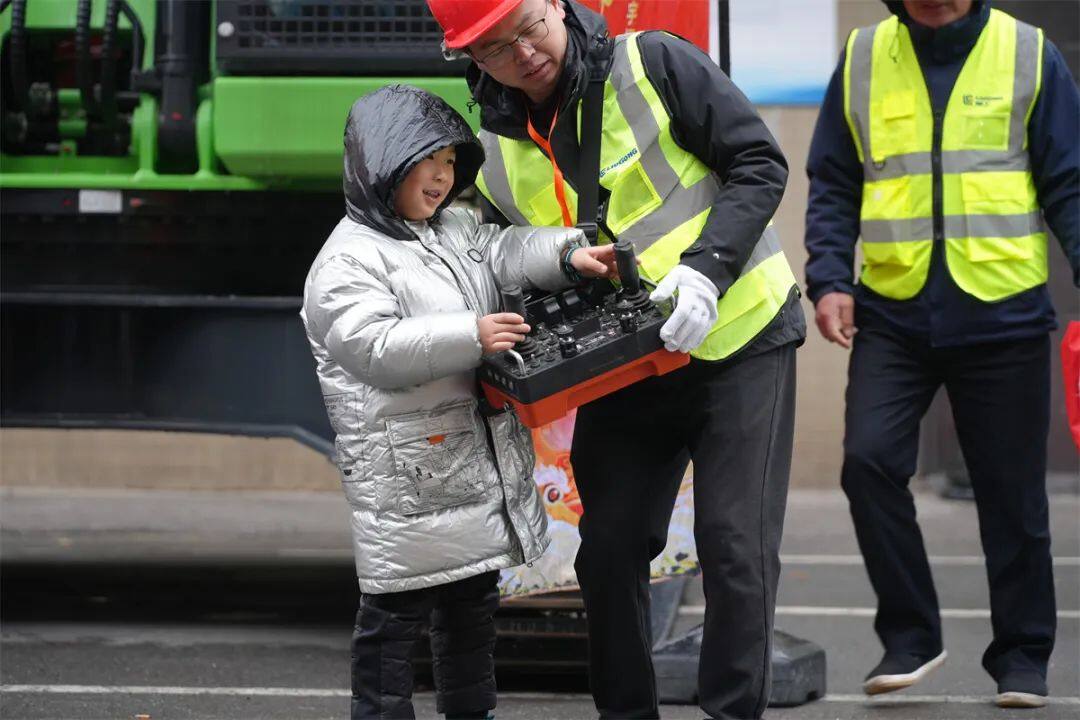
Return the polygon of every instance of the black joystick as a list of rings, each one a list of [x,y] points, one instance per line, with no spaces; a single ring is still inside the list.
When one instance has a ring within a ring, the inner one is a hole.
[[[517,285],[510,285],[501,290],[504,311],[518,314],[523,320],[527,320],[526,310],[521,287]],[[513,348],[525,358],[532,356],[539,349],[537,341],[533,338],[533,330],[521,341]]]
[[[574,336],[573,331],[568,325],[559,325],[554,328],[554,332],[558,340],[558,345],[559,351],[562,357],[567,359],[576,356],[579,351],[577,340]]]
[[[635,251],[631,242],[623,238],[615,242],[615,253],[618,272],[622,286],[621,299],[619,305],[621,313],[627,306],[634,310],[641,310],[647,308],[650,303],[648,294],[643,291],[637,265]]]

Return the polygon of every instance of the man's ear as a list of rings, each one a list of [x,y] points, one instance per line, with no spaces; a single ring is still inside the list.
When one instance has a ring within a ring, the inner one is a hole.
[[[555,8],[556,13],[560,19],[565,19],[566,15],[565,3],[564,0],[553,0]]]

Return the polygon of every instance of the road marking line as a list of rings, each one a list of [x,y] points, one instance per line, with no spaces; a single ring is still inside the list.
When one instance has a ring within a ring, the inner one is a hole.
[[[876,609],[867,607],[804,606],[803,606],[776,606],[776,616],[800,616],[823,617],[831,616],[846,617],[862,617],[873,618],[876,614]],[[989,609],[940,609],[941,618],[960,619],[989,619],[991,615]],[[705,605],[682,605],[678,611],[678,615],[689,616],[703,616],[705,611]],[[1080,610],[1058,610],[1057,619],[1080,619]]]
[[[833,565],[838,566],[863,566],[863,559],[861,555],[805,554],[780,554],[781,564]],[[985,563],[984,556],[929,556],[930,565],[947,566],[970,566],[983,567]],[[1080,557],[1076,556],[1053,557],[1053,565],[1059,567],[1080,567]]]
[[[23,685],[9,684],[0,686],[0,693],[67,694],[94,695],[110,694],[157,695],[263,696],[278,697],[348,697],[352,694],[347,689],[319,688],[251,687],[128,686],[58,685]],[[992,696],[944,695],[917,695],[895,694],[873,698],[860,694],[829,694],[818,701],[838,703],[855,703],[877,705],[893,705],[931,703],[987,704],[992,702]],[[517,693],[499,693],[503,700],[579,701],[591,701],[591,695],[579,693],[551,693],[521,692]],[[1080,697],[1064,696],[1047,698],[1048,704],[1080,706]],[[429,693],[417,693],[421,696]]]
[[[820,700],[825,702],[848,703],[858,703],[870,705],[884,705],[897,706],[908,704],[952,703],[957,704],[993,704],[993,696],[943,695],[939,696],[931,695],[910,695],[893,693],[871,697],[860,694],[828,694]],[[1069,696],[1051,697],[1046,698],[1048,704],[1059,705],[1080,706],[1080,697]]]
[[[83,685],[12,685],[0,685],[0,692],[15,693],[58,694],[82,694],[185,695],[300,697],[351,697],[350,690],[327,688],[248,687],[196,687],[174,686],[105,686]]]

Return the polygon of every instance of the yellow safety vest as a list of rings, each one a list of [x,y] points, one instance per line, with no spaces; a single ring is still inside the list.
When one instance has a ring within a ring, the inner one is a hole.
[[[599,183],[611,193],[607,203],[606,225],[618,239],[630,239],[638,256],[642,275],[656,283],[679,262],[682,252],[698,239],[721,187],[716,177],[702,161],[676,144],[670,129],[671,120],[657,92],[645,75],[636,32],[615,39],[613,64],[605,85]],[[779,312],[796,282],[774,231],[770,226],[758,241],[742,273],[718,302],[718,319],[703,343],[690,354],[705,360],[720,360],[733,354],[757,336]],[[508,138],[482,130],[479,136],[488,157],[477,180],[477,187],[510,222],[523,225],[562,225],[561,209],[557,202],[551,162],[533,141]],[[566,186],[567,203],[576,218],[577,196],[572,187]],[[614,240],[601,236],[601,243]]]
[[[860,282],[885,297],[902,300],[916,296],[926,283],[935,238],[944,242],[946,265],[959,288],[981,300],[993,303],[1047,282],[1047,238],[1033,180],[1027,148],[1027,123],[1041,84],[1043,32],[994,9],[959,74],[943,117],[935,118],[926,85],[907,27],[895,16],[874,26],[854,31],[848,39],[844,72],[844,110],[864,173],[860,231],[864,261]]]

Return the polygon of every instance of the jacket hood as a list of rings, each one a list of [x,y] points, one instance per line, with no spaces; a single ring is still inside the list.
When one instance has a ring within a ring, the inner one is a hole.
[[[564,89],[561,107],[566,107],[581,96],[588,77],[586,70],[598,63],[607,63],[611,59],[605,48],[608,38],[608,27],[603,17],[572,0],[565,0],[566,10],[567,48],[562,75],[558,84]],[[509,137],[527,138],[526,124],[527,118],[526,97],[522,91],[504,86],[479,69],[475,63],[471,63],[466,72],[466,78],[475,102],[481,106],[481,126],[488,130]]]
[[[448,146],[456,146],[455,183],[432,219],[437,222],[439,215],[464,189],[473,184],[485,157],[479,142],[462,116],[439,97],[415,87],[395,84],[383,87],[359,98],[350,109],[345,129],[343,183],[347,216],[354,221],[365,225],[396,239],[411,240],[417,237],[394,210],[394,194],[409,171],[430,154]]]
[[[949,63],[965,57],[973,48],[989,18],[990,12],[990,0],[973,0],[971,9],[968,14],[952,23],[936,29],[921,25],[913,20],[901,0],[884,0],[884,5],[908,27],[913,43],[917,48],[930,54],[931,59],[938,63]]]

